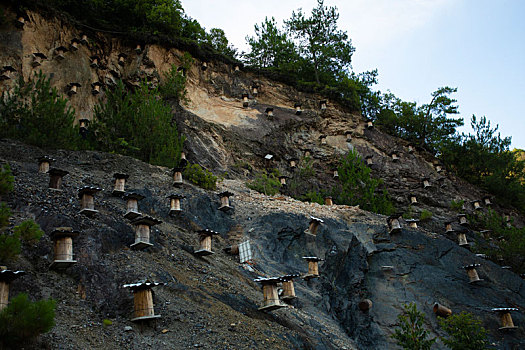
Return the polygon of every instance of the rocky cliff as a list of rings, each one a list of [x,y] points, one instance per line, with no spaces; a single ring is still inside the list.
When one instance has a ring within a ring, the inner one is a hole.
[[[226,177],[218,186],[233,193],[231,211],[219,211],[220,200],[216,193],[204,191],[188,183],[175,190],[169,170],[122,156],[101,153],[42,150],[5,139],[0,142],[0,163],[9,162],[15,175],[15,191],[7,199],[14,211],[13,225],[25,218],[34,218],[47,234],[36,246],[26,246],[21,258],[8,268],[25,270],[28,274],[12,283],[12,294],[25,291],[33,298],[51,297],[57,300],[56,327],[48,334],[41,337],[38,346],[45,348],[121,348],[290,349],[383,349],[395,347],[390,338],[404,303],[415,302],[427,315],[429,329],[436,335],[442,335],[431,307],[437,302],[451,308],[453,312],[468,311],[482,319],[496,348],[513,349],[525,348],[525,318],[520,311],[512,314],[517,330],[506,333],[498,332],[499,318],[492,307],[525,307],[525,284],[519,276],[458,246],[455,235],[445,233],[445,221],[457,219],[450,207],[451,200],[478,200],[487,194],[436,167],[431,156],[381,132],[376,128],[368,128],[364,118],[329,100],[326,109],[320,109],[321,96],[299,92],[290,87],[219,62],[202,62],[197,59],[187,73],[189,105],[179,108],[173,116],[188,140],[185,146],[189,160]],[[16,27],[17,14],[8,10],[0,32],[0,65],[14,68],[0,83],[2,91],[8,90],[19,76],[26,79],[40,68],[65,95],[76,82],[78,91],[69,95],[78,119],[91,118],[92,107],[120,77],[132,88],[142,78],[156,85],[172,64],[180,64],[182,51],[154,44],[138,43],[29,12],[21,29]],[[416,215],[425,209],[433,213],[432,218],[414,229],[405,224],[399,233],[390,234],[385,217],[354,207],[303,203],[284,196],[268,197],[247,189],[243,183],[266,165],[264,155],[273,154],[272,166],[293,175],[289,160],[311,154],[319,187],[335,182],[332,169],[335,160],[350,149],[356,149],[363,157],[371,156],[373,175],[383,179],[400,212],[409,206],[411,193],[417,197]],[[294,279],[297,298],[284,308],[270,312],[258,311],[264,298],[260,286],[252,279],[296,273],[306,275],[309,266],[302,256],[320,256],[319,279]],[[134,226],[124,217],[126,202],[112,193],[115,172],[130,174],[126,187],[146,197],[138,203],[141,212],[164,221],[152,228],[150,249],[135,250],[129,248],[134,241]],[[154,289],[155,313],[162,317],[146,324],[132,324],[133,294],[121,286],[145,279],[166,284]],[[81,232],[74,242],[75,264],[66,270],[59,271],[48,268],[53,260],[53,243],[49,235],[57,227],[68,226]],[[48,189],[49,175],[39,173],[36,158],[46,154],[58,160],[52,165],[68,171],[61,192]],[[78,189],[84,186],[97,186],[104,189],[95,195],[96,216],[79,215]],[[239,264],[239,257],[223,250],[243,240],[250,240],[253,257],[252,264]],[[220,233],[212,239],[213,256],[197,257],[200,229],[210,229]],[[170,217],[167,196],[175,192],[183,194],[182,212]],[[477,270],[483,281],[472,285],[462,265],[481,263]],[[315,236],[306,234],[311,215],[324,220]],[[372,300],[372,309],[362,312],[357,304],[364,299]],[[475,231],[467,230],[468,241],[483,239]],[[498,212],[508,213],[511,209],[493,205]],[[293,105],[301,103],[302,113],[298,116]],[[248,93],[248,107],[243,107],[243,93]],[[267,107],[273,108],[273,119],[265,115]],[[93,91],[96,82],[101,84],[100,94]],[[103,325],[104,318],[112,321],[112,325]],[[426,177],[431,187],[422,185]]]

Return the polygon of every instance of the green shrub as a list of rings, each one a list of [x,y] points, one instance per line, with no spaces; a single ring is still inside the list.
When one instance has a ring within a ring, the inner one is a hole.
[[[0,230],[4,229],[9,223],[9,219],[11,215],[11,211],[9,207],[5,203],[1,202],[3,203],[0,203]]]
[[[415,350],[429,350],[436,340],[435,338],[428,339],[429,335],[429,331],[425,330],[423,325],[424,321],[424,314],[418,310],[415,303],[411,303],[408,305],[404,304],[404,314],[398,315],[399,328],[397,328],[392,336],[392,338],[396,340],[398,345],[404,349]]]
[[[25,345],[33,341],[38,335],[48,332],[54,326],[55,308],[55,301],[51,299],[31,302],[26,294],[22,293],[12,298],[8,306],[0,312],[0,342],[3,348],[21,348]]]
[[[5,164],[1,169],[0,167],[0,200],[2,196],[6,195],[11,192],[14,188],[14,178],[11,171],[9,164]]]
[[[104,319],[103,321],[103,325],[106,327],[112,325],[113,323],[112,321],[108,319]]]
[[[455,211],[456,212],[462,212],[463,210],[463,206],[465,202],[464,200],[460,200],[456,201],[452,200],[450,204],[451,210]]]
[[[68,106],[67,99],[60,96],[56,88],[51,87],[50,80],[41,72],[35,73],[34,77],[26,82],[22,78],[18,80],[13,92],[3,92],[0,101],[0,137],[17,139],[27,143],[41,147],[62,148],[75,149],[79,140],[78,128],[74,126],[74,110]]]
[[[218,178],[209,171],[198,164],[190,164],[184,169],[183,174],[184,178],[200,187],[204,189],[211,190],[216,190],[217,186],[217,182]]]
[[[19,236],[22,240],[29,243],[33,243],[40,240],[44,233],[38,224],[32,220],[26,220],[19,225],[15,226],[13,230],[15,235]]]
[[[420,221],[428,221],[432,217],[433,213],[427,210],[423,210],[420,214]]]
[[[94,111],[95,119],[91,127],[97,138],[94,142],[96,149],[109,152],[114,152],[135,157],[152,164],[174,167],[179,163],[184,137],[178,134],[177,125],[173,122],[171,107],[157,97],[159,91],[149,89],[146,83],[142,83],[138,89],[132,92],[126,90],[122,81],[119,81],[114,89],[106,93],[107,99],[95,106]]]
[[[405,212],[403,213],[402,217],[405,219],[413,219],[414,217],[414,210],[412,205],[409,205],[409,206]]]
[[[20,254],[21,250],[21,243],[19,235],[14,234],[0,233],[0,262],[5,263],[14,259]]]
[[[173,99],[178,102],[182,102],[183,104],[187,104],[188,100],[186,96],[187,92],[185,87],[186,81],[186,76],[177,70],[177,66],[173,64],[168,72],[164,73],[164,82],[159,85],[159,92],[162,97],[166,99]],[[187,64],[182,66],[185,70],[189,70],[189,64]]]
[[[441,337],[440,338],[446,346],[453,350],[479,350],[488,349],[488,332],[481,326],[481,321],[469,313],[463,312],[459,314],[453,315],[446,318],[438,318],[438,322],[441,328],[448,334],[449,338]]]
[[[301,200],[306,201],[312,202],[313,203],[324,204],[324,197],[321,193],[314,191],[308,191]]]
[[[278,178],[280,173],[276,170],[278,169],[274,169],[268,173],[268,172],[264,171],[256,175],[255,179],[247,183],[247,187],[258,192],[271,196],[279,193],[280,188],[281,184]]]

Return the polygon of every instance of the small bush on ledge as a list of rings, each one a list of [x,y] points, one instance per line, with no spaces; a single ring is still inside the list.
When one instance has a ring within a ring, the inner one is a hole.
[[[213,173],[202,167],[198,164],[189,164],[184,170],[183,175],[187,180],[200,187],[207,190],[216,190],[218,177],[212,174]]]
[[[278,193],[280,189],[281,185],[279,179],[278,180],[279,174],[277,170],[278,169],[274,169],[269,173],[265,171],[257,174],[255,179],[247,183],[247,187],[258,192],[268,195],[272,196]]]

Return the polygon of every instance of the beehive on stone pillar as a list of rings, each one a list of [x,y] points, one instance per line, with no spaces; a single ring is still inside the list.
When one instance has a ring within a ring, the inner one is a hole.
[[[242,96],[243,103],[243,107],[246,108],[249,106],[249,102],[248,97],[250,96],[246,93],[243,93]]]
[[[409,201],[410,205],[417,205],[418,203],[417,199],[416,194],[412,193],[410,194],[409,195]]]
[[[415,150],[414,146],[410,145],[408,145],[408,153],[412,154],[412,152],[413,154]]]
[[[390,234],[398,233],[401,232],[401,223],[400,221],[401,215],[397,214],[394,214],[387,218],[387,221],[389,229]]]
[[[101,82],[97,81],[98,82],[93,82],[91,85],[92,89],[91,93],[93,94],[91,95],[98,95],[101,91],[101,87],[104,85]]]
[[[46,155],[38,158],[38,162],[39,170],[38,168],[39,173],[46,173],[49,171],[51,163],[55,161],[56,160]]]
[[[484,196],[482,199],[483,202],[485,206],[490,207],[492,205],[491,198],[490,196]]]
[[[234,67],[234,72],[239,72],[240,71],[240,67],[239,64],[235,64]]]
[[[480,210],[482,209],[481,205],[481,201],[479,200],[473,200],[472,202],[471,200],[471,204],[474,210]]]
[[[346,138],[346,142],[351,142],[352,140],[353,131],[349,130],[346,130],[344,134]]]
[[[445,224],[445,231],[446,233],[450,233],[454,232],[454,230],[452,226],[452,221],[446,221]]]
[[[86,138],[88,131],[89,119],[86,119],[84,118],[79,120],[79,134],[83,137],[81,138]]]
[[[468,220],[466,216],[466,214],[459,214],[457,215],[459,223],[459,224],[463,226],[469,226],[469,224]]]
[[[466,271],[469,278],[469,283],[472,284],[474,284],[482,281],[484,280],[480,279],[478,274],[476,270],[476,267],[482,266],[479,264],[469,264],[462,267],[466,270]]]
[[[294,106],[295,110],[295,114],[297,115],[301,115],[302,111],[301,107],[303,106],[299,103],[295,103]]]
[[[436,302],[433,307],[433,311],[435,315],[442,317],[446,317],[445,318],[451,315],[452,315],[452,310]]]
[[[182,212],[181,207],[181,200],[186,197],[185,196],[180,194],[172,194],[167,197],[170,199],[170,206],[169,215],[173,215]]]
[[[72,82],[67,85],[67,94],[70,96],[74,95],[78,93],[78,89],[82,86],[80,83],[76,82]]]
[[[417,219],[406,219],[405,221],[407,222],[410,228],[414,228],[416,229],[418,228],[418,224],[419,220]]]
[[[218,209],[223,211],[227,211],[231,209],[229,197],[233,196],[233,193],[229,191],[224,191],[218,194],[219,198],[220,196],[221,205]]]
[[[255,97],[259,96],[258,95],[258,90],[259,86],[255,83],[253,84],[252,85],[252,95]]]
[[[128,55],[124,53],[120,53],[118,56],[118,65],[123,66],[125,65],[127,57],[128,57]]]
[[[113,196],[122,196],[125,192],[125,187],[126,181],[129,177],[129,175],[122,173],[115,173],[113,176],[114,180],[115,178],[114,188],[112,192]]]
[[[50,176],[49,188],[55,190],[61,190],[62,184],[62,178],[70,173],[64,170],[53,168],[52,168],[47,172]]]
[[[85,186],[80,188],[78,192],[78,196],[80,200],[80,206],[81,210],[78,213],[83,214],[90,216],[99,212],[94,209],[94,195],[98,192],[102,190],[101,188],[90,186]]]
[[[9,65],[6,65],[5,67],[4,65],[0,73],[0,79],[3,80],[7,80],[12,79],[14,72],[16,72],[16,70],[13,66]]]
[[[76,38],[73,38],[70,43],[70,47],[71,51],[77,51],[79,49],[79,45],[81,44],[80,40]]]
[[[518,328],[518,327],[514,325],[511,314],[509,313],[512,311],[517,311],[520,309],[516,308],[492,308],[491,311],[498,313],[499,316],[501,321],[501,327],[497,328],[501,331],[505,331],[514,330]]]
[[[395,151],[391,151],[390,154],[391,157],[393,162],[397,162],[399,161],[398,152],[394,150]]]
[[[42,53],[38,52],[37,53],[33,53],[33,60],[31,64],[33,68],[35,68],[41,66],[42,62],[42,61],[47,59],[47,56]]]
[[[327,101],[325,100],[321,100],[319,104],[321,111],[324,112],[327,108]]]
[[[80,40],[83,45],[87,45],[89,42],[89,40],[87,34],[83,33],[81,34],[81,38]]]
[[[289,177],[285,175],[280,175],[279,178],[279,182],[280,180],[281,187],[287,187],[287,183],[286,181]]]
[[[73,247],[73,239],[79,235],[79,231],[75,231],[70,227],[58,227],[52,232],[51,232],[50,236],[54,243],[54,260],[49,268],[63,269],[68,267],[78,262],[74,260]]]
[[[373,155],[369,155],[365,157],[366,165],[368,166],[372,166],[373,164],[373,159],[372,161]]]
[[[202,62],[201,66],[201,70],[204,71],[206,71],[208,67],[208,66],[207,62]]]
[[[318,257],[312,256],[303,257],[308,263],[308,273],[301,277],[305,280],[309,280],[313,278],[318,278],[319,276],[319,271],[318,264],[320,261],[324,261],[324,259]]]
[[[274,108],[269,107],[265,109],[265,111],[266,115],[269,120],[273,120],[273,116],[274,116],[273,114]]]
[[[289,274],[287,275],[281,276],[280,279],[282,282],[282,292],[280,296],[280,299],[284,301],[288,302],[296,298],[297,298],[296,295],[294,286],[293,279],[298,277],[301,275],[297,274]]]
[[[187,160],[185,151],[183,150],[182,149],[181,154],[179,164],[180,167],[184,168],[188,164],[188,160]]]
[[[60,61],[61,60],[65,59],[65,53],[69,50],[64,46],[57,46],[59,47],[55,48],[55,58]]]
[[[100,63],[100,57],[98,55],[94,55],[90,57],[90,67],[93,68],[98,68]]]
[[[150,243],[151,227],[162,223],[162,221],[147,215],[143,216],[139,217],[132,221],[131,224],[134,225],[135,231],[135,242],[129,247],[136,249],[143,249],[154,245]]]
[[[466,247],[468,248],[469,246],[469,244],[466,237],[466,233],[465,230],[462,230],[457,232],[457,237],[459,246]]]
[[[304,157],[307,158],[311,157],[311,151],[309,150],[305,150],[304,153]]]
[[[290,158],[289,161],[290,167],[293,169],[297,167],[297,165],[298,159],[293,157],[294,158]]]
[[[212,236],[215,235],[219,235],[219,233],[218,232],[207,229],[203,229],[203,230],[198,231],[200,245],[198,250],[194,251],[194,255],[202,256],[214,254],[212,250]]]
[[[136,218],[140,216],[141,214],[138,209],[138,201],[139,201],[145,198],[144,196],[134,192],[130,192],[132,193],[126,193],[123,197],[127,202],[127,209],[125,215],[124,213],[124,217],[131,220]]]
[[[182,173],[183,169],[182,167],[174,167],[172,171],[173,175],[173,179],[174,181],[173,185],[176,186],[181,186],[183,183]]]
[[[436,165],[435,163],[435,170],[439,173],[443,171],[443,165],[441,163],[437,163]]]
[[[327,136],[325,134],[321,134],[319,137],[320,144],[323,145],[327,144]]]
[[[11,282],[25,274],[25,271],[14,271],[6,269],[4,266],[0,266],[0,311],[6,307],[7,307],[9,299],[9,290]]]
[[[261,277],[253,280],[262,284],[264,301],[263,302],[263,306],[258,309],[264,311],[270,311],[278,309],[287,306],[281,302],[278,293],[277,285],[282,281],[280,277],[275,277],[265,278]]]
[[[311,216],[310,215],[310,220],[308,229],[305,230],[305,233],[315,236],[317,233],[318,228],[320,224],[324,223],[324,221],[322,219]]]
[[[273,158],[274,158],[273,154],[266,154],[264,158],[265,167],[268,168],[272,167],[273,163]]]
[[[432,187],[431,183],[430,182],[430,178],[428,177],[424,177],[422,180],[422,185],[424,189],[427,189]]]
[[[15,26],[20,29],[22,29],[25,25],[28,20],[28,17],[26,13],[18,13],[16,17]]]
[[[136,55],[137,54],[141,54],[142,52],[142,46],[141,44],[137,44],[135,48]]]
[[[366,124],[366,129],[373,129],[374,127],[373,121],[371,119],[367,119]]]
[[[185,68],[181,66],[180,65],[177,69],[177,72],[183,76],[184,78],[186,75],[186,68]]]
[[[333,198],[330,196],[326,196],[325,199],[325,205],[330,206],[334,205],[333,204]]]
[[[159,315],[155,315],[154,311],[154,307],[152,289],[154,287],[164,285],[164,283],[152,282],[146,279],[137,283],[123,285],[123,288],[129,288],[133,292],[134,298],[134,316],[130,321],[135,322],[150,320],[162,317]]]
[[[339,177],[338,168],[334,168],[332,171],[334,180],[335,179],[338,179]]]

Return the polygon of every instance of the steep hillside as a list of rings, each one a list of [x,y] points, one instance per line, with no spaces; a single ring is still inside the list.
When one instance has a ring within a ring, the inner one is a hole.
[[[26,292],[33,298],[51,297],[57,300],[56,326],[39,340],[38,348],[139,348],[270,349],[383,349],[395,347],[391,337],[404,303],[415,302],[426,314],[433,335],[442,335],[431,307],[437,302],[456,312],[467,311],[482,319],[496,348],[505,349],[525,348],[525,318],[520,310],[512,315],[518,329],[505,333],[498,331],[499,319],[492,307],[525,307],[525,283],[518,275],[458,245],[456,235],[445,232],[445,222],[452,220],[459,229],[451,200],[465,200],[468,212],[475,211],[469,202],[483,198],[487,194],[438,168],[431,156],[373,128],[368,128],[365,119],[328,100],[327,109],[320,109],[321,96],[303,93],[280,83],[216,62],[208,62],[205,70],[197,59],[187,72],[189,104],[175,109],[174,120],[188,139],[184,147],[189,160],[225,177],[216,193],[205,191],[185,181],[181,188],[174,188],[170,170],[118,155],[83,151],[44,150],[9,140],[0,140],[0,163],[10,163],[15,177],[15,191],[6,198],[15,213],[11,224],[33,217],[47,234],[36,246],[25,246],[21,258],[7,268],[25,270],[27,274],[13,283],[11,293]],[[135,50],[137,45],[102,33],[86,32],[69,24],[30,12],[23,28],[15,28],[16,14],[6,11],[8,20],[0,29],[0,64],[14,68],[10,78],[0,81],[2,92],[11,88],[18,77],[26,79],[39,68],[52,78],[52,84],[67,93],[69,83],[80,83],[78,91],[69,98],[78,118],[91,118],[93,106],[120,77],[133,87],[142,77],[156,85],[172,64],[180,64],[182,53],[176,49],[141,43],[141,51]],[[389,233],[386,217],[348,206],[311,204],[291,199],[286,193],[269,198],[246,188],[245,183],[261,170],[273,166],[289,176],[298,176],[289,160],[311,154],[315,176],[311,181],[321,189],[337,182],[332,170],[339,157],[352,149],[372,159],[372,175],[383,179],[400,213],[409,209],[411,193],[417,197],[418,205],[412,205],[414,218],[429,210],[433,217],[412,229],[404,221],[400,233]],[[309,270],[304,256],[320,256],[319,279],[294,279],[297,298],[286,307],[272,312],[259,311],[264,295],[255,278],[299,273],[302,277]],[[126,201],[112,194],[114,172],[129,174],[126,189],[144,195],[138,210],[164,222],[152,228],[151,247],[144,250],[129,249],[134,240],[134,227],[125,217]],[[145,279],[166,284],[154,288],[155,313],[162,317],[144,324],[132,323],[133,295],[123,286]],[[57,227],[72,227],[80,232],[73,247],[77,263],[62,272],[48,268],[54,259],[51,232]],[[36,158],[47,154],[57,160],[52,166],[68,171],[61,192],[48,189],[49,174],[39,173]],[[95,195],[95,216],[80,214],[78,190],[85,185],[104,188]],[[223,250],[244,240],[250,240],[254,258],[252,264],[239,264],[239,257]],[[195,256],[200,229],[218,231],[212,242],[213,256]],[[170,216],[168,194],[183,193],[182,212]],[[481,263],[477,270],[483,281],[472,285],[462,265]],[[232,211],[220,211],[219,191],[232,191]],[[305,233],[312,215],[324,221],[315,236]],[[496,211],[513,215],[515,225],[523,225],[522,219],[509,208],[492,205]],[[484,241],[479,233],[466,228],[467,241]],[[372,308],[364,313],[357,305],[364,299],[372,300]],[[76,51],[70,48],[71,40],[87,35]],[[93,95],[91,83],[102,82],[101,93]],[[36,66],[34,53],[47,56]],[[248,106],[243,108],[243,93],[249,93]],[[293,105],[300,102],[303,112],[298,115]],[[59,60],[58,47],[69,48]],[[273,119],[265,115],[267,107],[273,108]],[[271,163],[263,159],[268,153],[274,155]],[[112,325],[103,325],[103,319],[111,319]],[[127,54],[119,65],[119,54]]]

